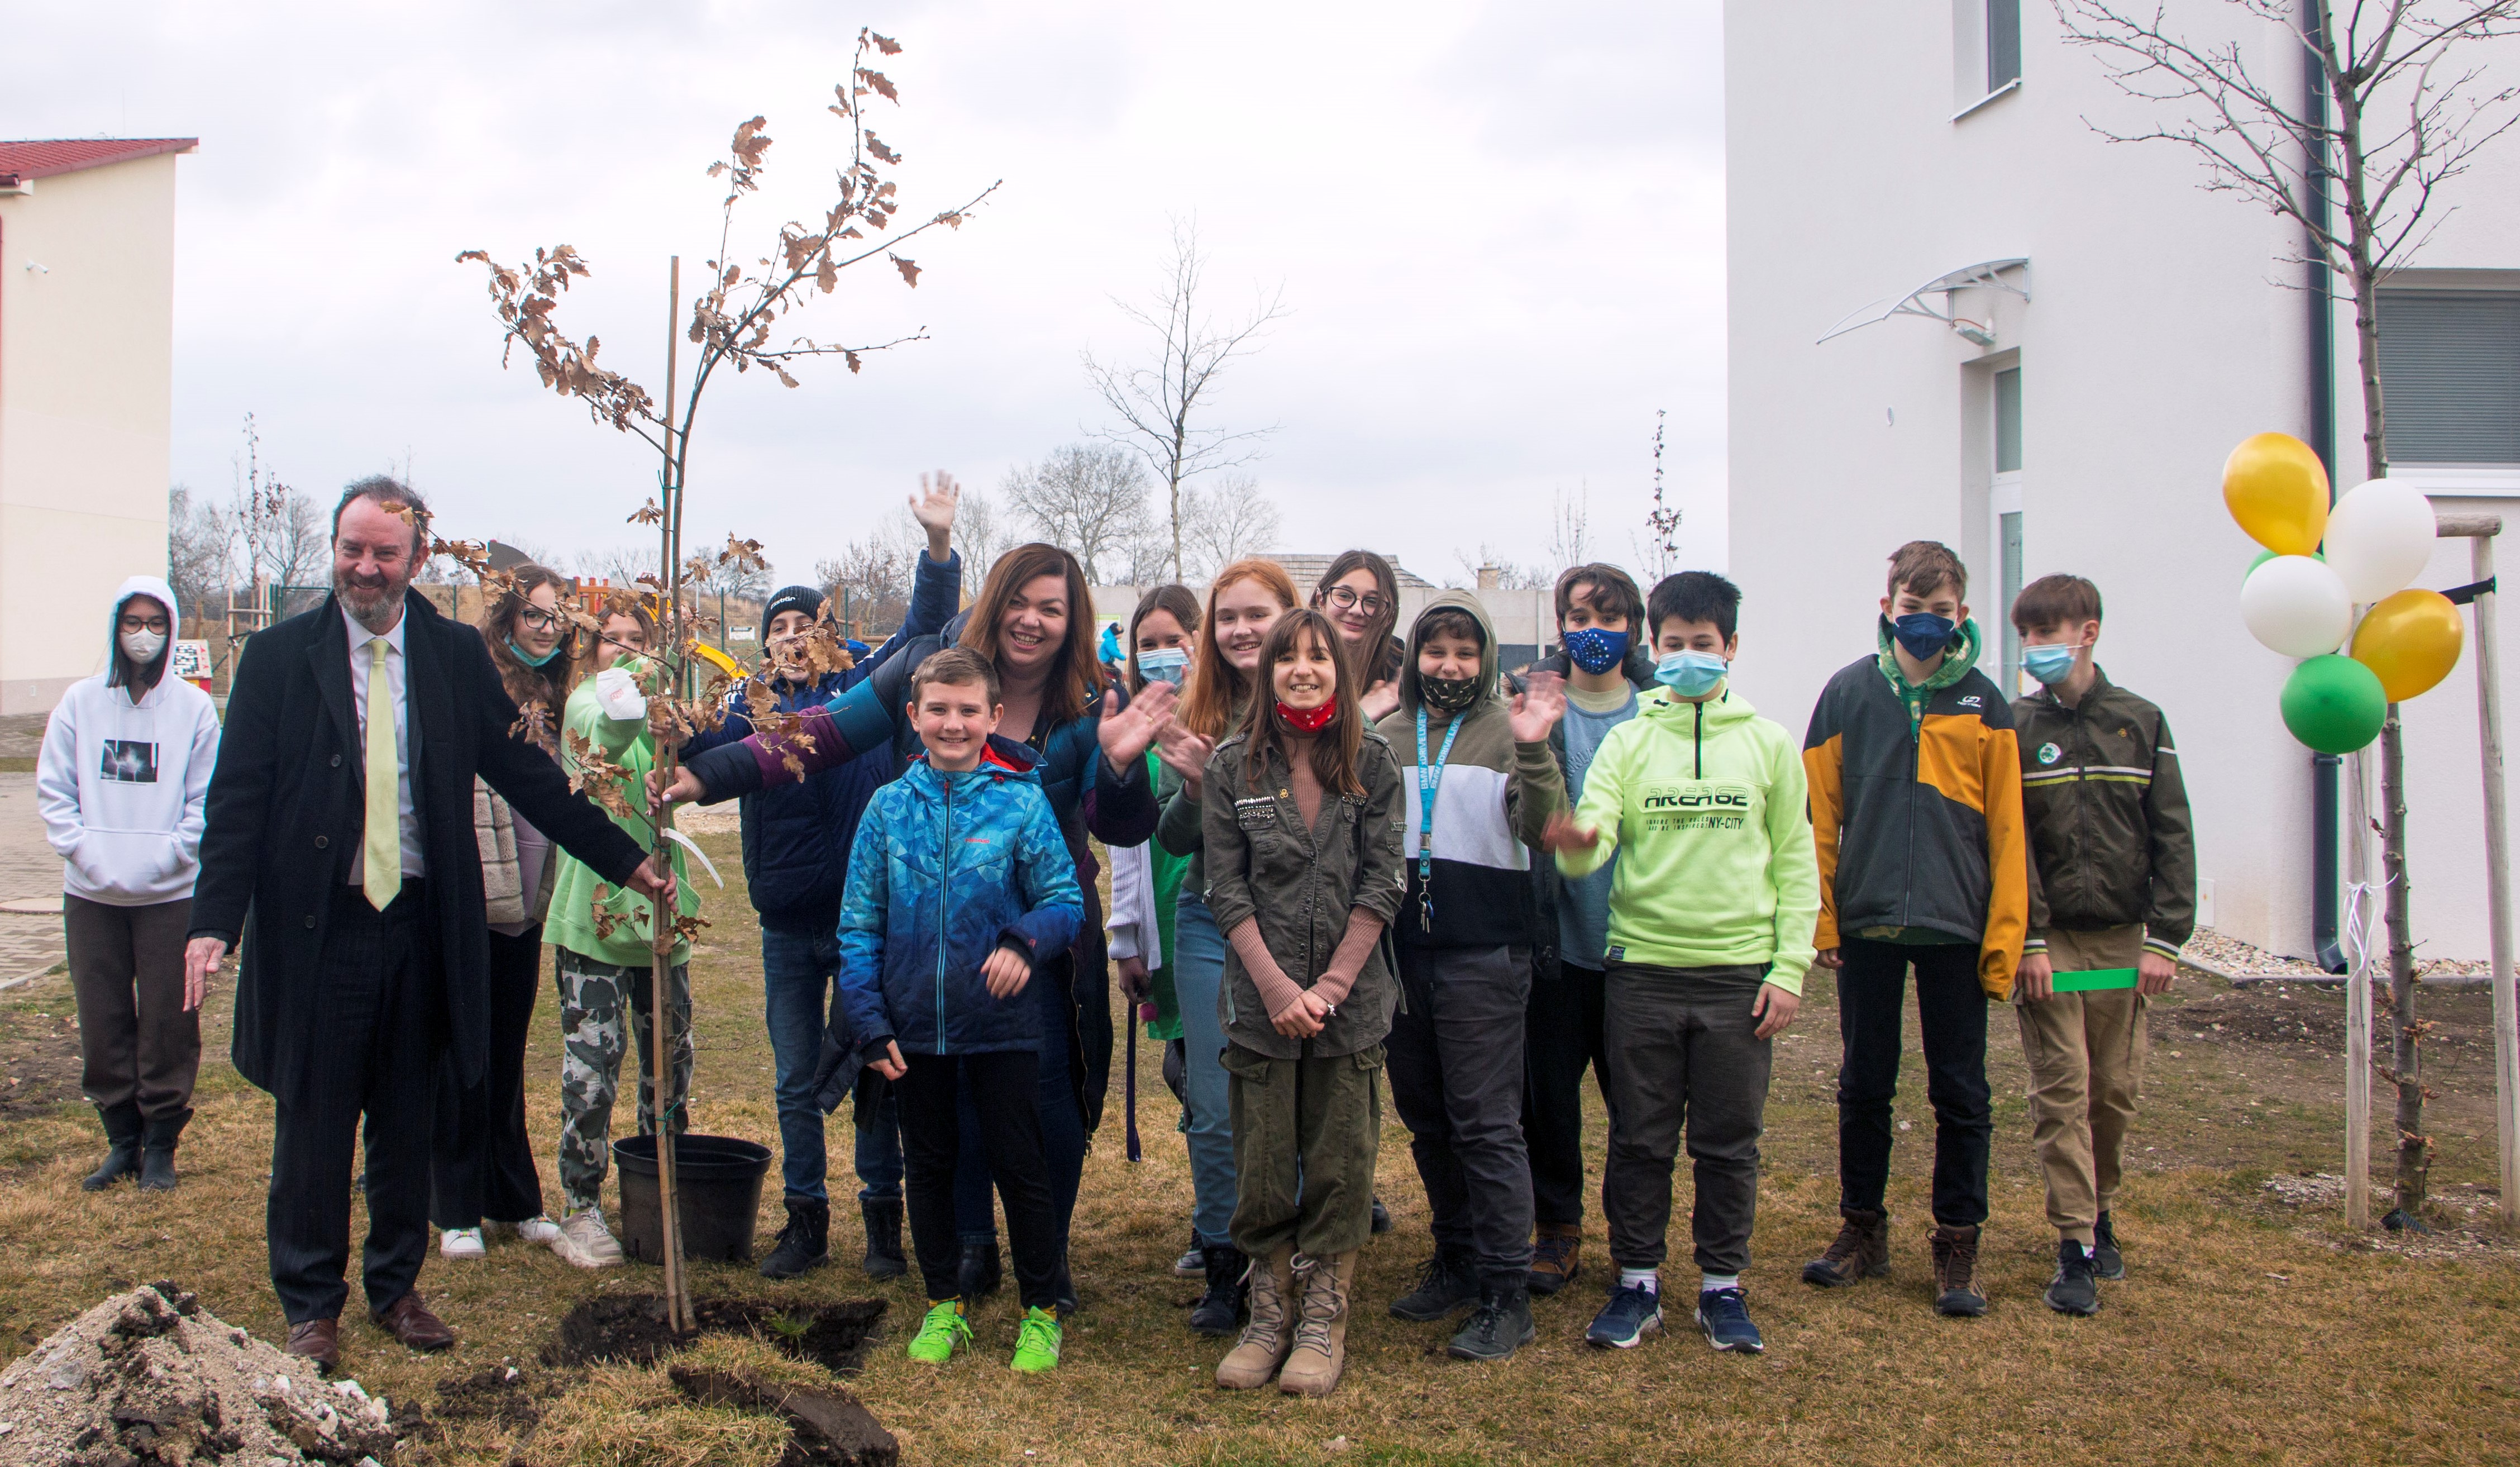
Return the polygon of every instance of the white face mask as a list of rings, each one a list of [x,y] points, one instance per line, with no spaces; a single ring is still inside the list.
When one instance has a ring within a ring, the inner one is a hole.
[[[136,665],[144,667],[154,662],[168,640],[165,634],[147,630],[119,632],[119,645],[124,654]]]

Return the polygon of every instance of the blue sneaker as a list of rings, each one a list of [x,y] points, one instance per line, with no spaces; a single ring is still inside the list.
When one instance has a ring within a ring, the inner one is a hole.
[[[1764,1352],[1763,1338],[1748,1314],[1744,1292],[1739,1286],[1699,1293],[1695,1318],[1711,1345],[1716,1351],[1760,1353]]]
[[[1658,1292],[1640,1286],[1614,1287],[1609,1299],[1586,1330],[1585,1341],[1596,1348],[1633,1349],[1645,1333],[1660,1330],[1662,1322]]]

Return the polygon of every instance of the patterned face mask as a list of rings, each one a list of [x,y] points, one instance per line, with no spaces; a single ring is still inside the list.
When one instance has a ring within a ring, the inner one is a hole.
[[[1571,663],[1585,673],[1598,675],[1619,665],[1624,659],[1628,644],[1628,634],[1623,631],[1611,631],[1597,627],[1589,627],[1562,634],[1562,645]]]
[[[1276,705],[1279,715],[1291,727],[1304,734],[1318,734],[1336,716],[1335,699],[1312,709],[1298,709],[1279,699]]]
[[[1420,694],[1426,705],[1437,711],[1449,714],[1458,713],[1468,708],[1477,700],[1481,678],[1442,678],[1421,673],[1419,677]]]

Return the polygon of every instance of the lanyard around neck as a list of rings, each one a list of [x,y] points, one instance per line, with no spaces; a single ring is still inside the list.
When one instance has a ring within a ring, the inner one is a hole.
[[[1427,756],[1428,719],[1422,701],[1416,717],[1417,775],[1420,811],[1418,859],[1420,894],[1421,929],[1431,933],[1431,845],[1435,807],[1445,765],[1463,719],[1460,714],[1453,715],[1437,756],[1430,765]]]

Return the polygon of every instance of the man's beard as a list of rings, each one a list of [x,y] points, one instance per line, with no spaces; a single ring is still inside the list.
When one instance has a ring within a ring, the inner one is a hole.
[[[410,579],[380,576],[367,580],[337,570],[335,579],[335,592],[353,619],[374,634],[382,635],[390,630],[400,616]]]

